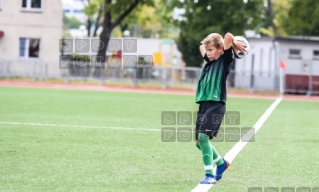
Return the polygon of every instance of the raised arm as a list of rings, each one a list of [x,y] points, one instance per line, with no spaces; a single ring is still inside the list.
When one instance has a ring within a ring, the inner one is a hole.
[[[206,50],[205,45],[200,45],[199,50],[200,48],[200,52],[202,56],[203,58],[206,52]]]
[[[239,50],[246,53],[245,46],[245,44],[240,42],[237,42],[232,34],[228,32],[228,33],[225,34],[224,39],[224,50],[228,50],[232,45],[233,44],[235,49]]]
[[[233,35],[232,34],[228,32],[228,33],[225,34],[224,39],[224,50],[227,50],[231,47],[235,40]]]

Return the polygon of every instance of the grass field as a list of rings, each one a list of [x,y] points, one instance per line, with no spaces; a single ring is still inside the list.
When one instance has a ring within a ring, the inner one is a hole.
[[[160,129],[167,126],[161,125],[161,112],[166,111],[196,111],[198,106],[194,102],[194,96],[161,94],[68,90],[24,88],[0,87],[0,191],[191,191],[203,177],[203,168],[200,151],[195,147],[194,142],[162,142]],[[319,126],[318,115],[319,103],[302,101],[287,101],[283,100],[257,134],[254,142],[249,142],[234,160],[232,165],[220,182],[213,187],[210,191],[248,191],[248,187],[319,187]],[[253,126],[259,118],[271,104],[274,100],[266,99],[228,98],[227,111],[240,111],[240,127],[246,127]],[[226,154],[236,142],[215,142],[215,146],[222,155]],[[180,128],[184,126],[171,125],[170,127]]]

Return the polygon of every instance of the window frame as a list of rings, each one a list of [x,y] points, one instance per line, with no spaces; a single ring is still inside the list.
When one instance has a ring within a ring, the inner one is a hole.
[[[301,52],[302,50],[301,49],[291,48],[289,50],[288,48],[289,54],[289,59],[301,59],[302,57],[301,56]],[[292,51],[299,51],[299,54],[291,54]]]
[[[41,38],[37,38],[23,37],[19,37],[19,45],[18,52],[19,50],[18,56],[20,60],[33,60],[35,61],[40,60],[41,48]],[[39,53],[38,57],[29,57],[29,53],[30,39],[38,39],[40,41],[39,44]],[[21,47],[20,42],[21,39],[25,39],[26,41],[25,40],[24,52],[24,56],[20,56],[20,51]]]
[[[313,50],[313,59],[315,60],[319,60],[319,49],[315,50]],[[318,54],[317,56],[315,53],[316,51]]]
[[[26,0],[26,5],[25,9],[23,6],[22,8],[22,4],[24,0],[21,0],[20,3],[20,7],[21,11],[30,12],[42,12],[43,10],[43,0],[39,0],[41,1],[41,8],[32,8],[31,5],[31,0]]]

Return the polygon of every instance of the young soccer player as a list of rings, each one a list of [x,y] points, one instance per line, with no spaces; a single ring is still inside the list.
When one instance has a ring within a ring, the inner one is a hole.
[[[206,62],[207,62],[202,71],[198,83],[196,94],[196,101],[199,105],[196,126],[196,146],[202,151],[202,159],[204,163],[205,177],[199,184],[212,184],[221,179],[224,172],[230,165],[230,163],[220,156],[215,148],[211,144],[209,140],[216,136],[226,110],[226,81],[227,77],[230,72],[230,68],[234,58],[233,53],[232,45],[235,50],[240,50],[245,52],[244,43],[236,42],[233,35],[231,33],[227,33],[224,38],[220,35],[216,33],[213,33],[209,35],[201,42],[200,51]],[[215,163],[217,167],[215,177],[213,171],[213,164]]]

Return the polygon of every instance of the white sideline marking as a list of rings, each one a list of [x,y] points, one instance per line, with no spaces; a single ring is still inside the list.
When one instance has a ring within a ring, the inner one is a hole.
[[[0,126],[1,124],[14,125],[22,125],[39,126],[57,127],[68,127],[81,128],[98,129],[108,129],[125,130],[143,131],[154,131],[159,132],[162,130],[158,129],[155,129],[139,128],[120,127],[115,127],[97,126],[90,126],[72,125],[55,124],[37,123],[31,123],[13,122],[0,122]]]
[[[249,130],[245,135],[244,134],[242,138],[245,138],[245,141],[247,141],[251,139],[253,135],[257,133],[257,131],[261,128],[265,121],[266,121],[273,111],[281,101],[282,99],[282,97],[280,97],[276,99],[271,105],[258,120],[253,127],[255,129],[254,134],[249,134]],[[241,140],[235,144],[227,153],[224,157],[227,161],[232,162],[234,159],[245,146],[248,142],[242,142]],[[190,192],[206,192],[213,187],[214,184],[199,184]],[[214,172],[216,172],[216,166],[214,169]]]

